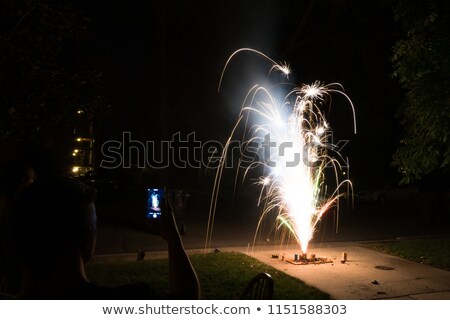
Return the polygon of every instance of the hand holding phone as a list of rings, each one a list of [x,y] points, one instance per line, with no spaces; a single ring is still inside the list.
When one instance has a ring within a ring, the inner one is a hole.
[[[173,238],[179,236],[179,233],[176,224],[175,218],[173,214],[173,209],[168,197],[166,197],[165,188],[147,188],[146,207],[145,221],[151,233],[161,235],[164,239],[168,241]]]

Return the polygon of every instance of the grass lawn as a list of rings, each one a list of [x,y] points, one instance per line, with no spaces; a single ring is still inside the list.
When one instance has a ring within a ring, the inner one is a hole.
[[[443,238],[433,238],[411,239],[403,239],[395,241],[370,244],[369,247],[410,260],[449,270],[450,270],[450,237],[445,237]]]
[[[198,274],[202,290],[202,299],[213,299],[222,300],[239,299],[240,295],[252,277],[261,272],[268,272],[274,280],[274,299],[329,299],[330,295],[308,285],[303,282],[241,253],[211,253],[206,255],[200,254],[191,256],[191,260]],[[87,274],[89,279],[101,285],[110,286],[136,282],[143,282],[150,283],[157,289],[166,290],[168,286],[168,260],[163,258],[158,260],[150,260],[126,262],[97,262],[87,267]]]

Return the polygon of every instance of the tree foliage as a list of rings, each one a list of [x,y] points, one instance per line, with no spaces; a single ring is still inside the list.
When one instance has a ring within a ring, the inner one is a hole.
[[[0,140],[17,141],[39,141],[46,131],[63,126],[70,127],[75,114],[75,110],[81,106],[93,114],[106,103],[99,92],[101,85],[101,73],[93,68],[81,66],[77,61],[76,53],[80,42],[88,26],[89,20],[82,12],[66,1],[43,0],[39,1],[25,0],[4,0],[0,7]]]
[[[399,112],[399,116],[404,129],[404,136],[393,157],[393,164],[397,166],[403,175],[402,183],[407,183],[418,180],[431,173],[439,171],[448,172],[450,161],[450,62],[450,43],[449,2],[437,0],[425,1],[405,1],[397,2],[394,9],[395,19],[400,25],[404,33],[404,38],[396,42],[393,52],[394,77],[398,80],[405,90],[405,97]]]

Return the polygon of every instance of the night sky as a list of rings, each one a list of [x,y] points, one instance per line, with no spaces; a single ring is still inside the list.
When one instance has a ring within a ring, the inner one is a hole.
[[[308,83],[318,80],[326,83],[339,82],[355,104],[358,133],[354,136],[351,110],[344,98],[334,97],[331,112],[327,115],[336,139],[347,139],[351,142],[341,153],[349,157],[355,185],[369,181],[377,184],[395,178],[396,169],[389,166],[400,133],[395,114],[401,95],[399,87],[391,77],[391,63],[392,47],[398,37],[391,10],[383,1],[278,1],[260,0],[254,1],[73,1],[73,5],[84,12],[90,20],[85,34],[77,40],[73,50],[67,54],[67,62],[75,67],[88,65],[103,71],[105,84],[112,106],[111,112],[96,119],[96,132],[98,144],[111,139],[120,139],[123,131],[131,131],[134,139],[142,141],[161,139],[179,131],[184,135],[194,131],[198,139],[225,141],[235,122],[247,90],[254,84],[264,82],[271,64],[252,53],[242,53],[232,60],[225,75],[222,91],[216,92],[222,69],[229,56],[237,49],[247,47],[259,50],[277,61],[289,63],[293,72],[290,82],[297,84]]]

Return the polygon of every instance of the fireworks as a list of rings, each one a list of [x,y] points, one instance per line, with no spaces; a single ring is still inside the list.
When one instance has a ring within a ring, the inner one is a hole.
[[[301,247],[302,252],[307,252],[309,242],[313,237],[317,223],[330,208],[338,205],[338,200],[344,193],[342,189],[351,189],[351,183],[349,179],[340,180],[343,160],[332,140],[332,133],[323,110],[329,103],[331,93],[342,94],[348,101],[353,113],[354,130],[356,134],[356,122],[353,104],[338,83],[326,85],[317,81],[311,84],[297,87],[286,94],[280,102],[270,89],[255,85],[249,91],[245,99],[237,122],[228,140],[222,155],[223,160],[227,157],[229,144],[239,126],[249,124],[246,135],[251,137],[245,141],[258,144],[259,158],[243,167],[245,177],[248,171],[261,164],[264,172],[257,183],[262,187],[258,203],[264,203],[264,208],[257,228],[268,213],[275,213],[277,217],[277,228],[283,228],[289,231]],[[219,190],[225,161],[222,161],[221,167],[217,170],[212,197],[206,245],[211,241],[212,229]],[[244,48],[233,53],[227,61],[220,79],[219,90],[227,66],[233,56],[242,51],[249,51],[259,54],[273,64],[268,73],[280,72],[287,77],[291,72],[286,64],[277,64],[267,56],[253,49]],[[328,184],[329,172],[333,174],[334,191],[328,192]]]

